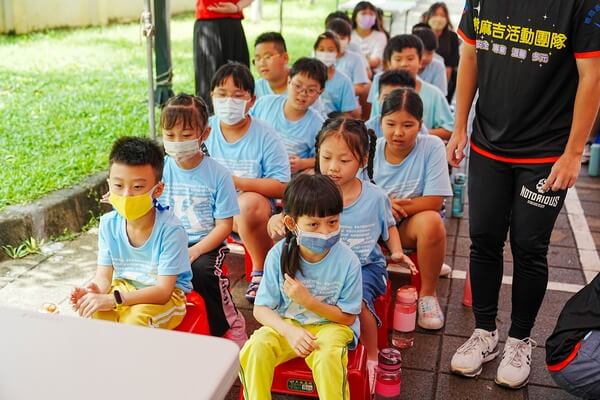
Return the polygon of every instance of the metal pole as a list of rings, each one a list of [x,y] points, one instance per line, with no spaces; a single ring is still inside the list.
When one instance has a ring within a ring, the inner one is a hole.
[[[283,0],[278,0],[279,6],[279,32],[282,33],[283,23]]]
[[[153,44],[154,28],[152,20],[150,0],[144,0],[144,10],[141,16],[142,27],[144,36],[146,37],[146,54],[148,89],[148,104],[150,135],[154,141],[156,138],[155,113],[154,84],[153,61]]]

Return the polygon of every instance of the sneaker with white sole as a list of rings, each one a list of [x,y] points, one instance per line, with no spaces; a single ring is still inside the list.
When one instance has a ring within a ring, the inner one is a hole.
[[[378,360],[367,360],[367,369],[369,380],[369,382],[370,392],[372,396],[374,393],[375,388],[375,384],[376,372],[378,364]]]
[[[421,328],[429,330],[436,330],[441,329],[444,325],[444,315],[437,299],[435,296],[423,296],[418,299],[418,318],[417,323]]]
[[[496,374],[495,382],[499,385],[510,388],[515,389],[521,388],[527,384],[531,368],[531,357],[532,349],[536,347],[537,343],[530,338],[526,338],[522,340],[511,337],[508,337],[504,349],[501,361]]]
[[[475,377],[481,374],[483,364],[496,358],[499,353],[497,349],[498,341],[498,330],[491,332],[481,329],[475,329],[470,338],[461,346],[457,350],[453,356],[451,362],[451,370],[453,373],[468,377]]]
[[[440,270],[439,276],[442,277],[447,277],[452,271],[452,269],[448,264],[444,263],[443,264]]]

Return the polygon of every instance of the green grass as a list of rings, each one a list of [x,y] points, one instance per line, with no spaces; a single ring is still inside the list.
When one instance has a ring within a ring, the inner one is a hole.
[[[115,138],[126,135],[148,135],[148,128],[146,98],[147,84],[146,79],[145,44],[140,37],[139,24],[116,24],[107,27],[79,29],[63,29],[18,36],[0,36],[0,210],[9,205],[27,203],[55,190],[71,186],[91,174],[106,168],[108,151]],[[336,7],[333,0],[320,0],[311,5],[308,0],[285,0],[284,5],[284,32],[291,60],[310,54],[315,37],[322,32],[325,15]],[[194,92],[192,49],[193,14],[173,18],[171,22],[171,34],[175,92]],[[265,31],[278,29],[278,10],[276,1],[265,1],[262,21],[255,24],[246,19],[244,26],[252,57],[252,45],[256,36]]]

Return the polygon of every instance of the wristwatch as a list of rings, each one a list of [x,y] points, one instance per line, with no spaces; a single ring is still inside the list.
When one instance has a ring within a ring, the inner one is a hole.
[[[119,291],[118,290],[114,290],[113,293],[115,299],[116,307],[117,308],[118,308],[123,304],[123,300],[121,295]]]

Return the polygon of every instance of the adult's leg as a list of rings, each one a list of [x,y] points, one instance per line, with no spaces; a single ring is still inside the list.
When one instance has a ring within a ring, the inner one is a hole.
[[[509,336],[519,339],[523,339],[529,336],[544,296],[548,279],[547,253],[552,230],[565,198],[566,190],[555,192],[550,191],[543,193],[538,190],[542,186],[550,172],[552,164],[542,165],[523,165],[515,167],[516,176],[511,220],[510,225],[510,240],[514,263],[514,270],[512,288],[512,322],[509,332]]]
[[[194,69],[195,73],[195,91],[196,95],[202,97],[212,112],[212,102],[210,96],[210,83],[212,78],[216,71],[224,62],[222,55],[222,48],[219,25],[219,20],[196,20],[194,25],[193,44]]]
[[[249,60],[249,54],[247,42],[241,20],[235,19],[224,19],[220,25],[220,35],[222,44],[223,60],[225,63],[229,61],[236,61],[250,67]]]
[[[514,195],[514,179],[511,165],[488,159],[471,150],[468,180],[469,210],[469,220],[471,244],[470,259],[470,272],[473,302],[473,310],[476,322],[476,328],[488,331],[495,331],[499,292],[503,273],[503,250],[509,224],[510,213]]]

